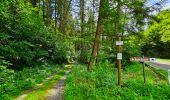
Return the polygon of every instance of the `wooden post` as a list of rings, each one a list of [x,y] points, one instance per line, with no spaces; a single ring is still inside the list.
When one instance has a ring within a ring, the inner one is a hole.
[[[122,62],[121,61],[122,59],[118,57],[118,85],[121,85],[121,70]],[[120,45],[118,45],[118,54],[120,53],[121,54],[122,52],[122,46]],[[121,37],[122,38],[120,33],[118,36],[118,41],[121,41]],[[118,55],[116,55],[118,56],[120,56]],[[123,55],[120,55],[121,56]]]
[[[143,72],[144,84],[146,83],[146,79],[145,68],[145,61],[143,61]],[[144,56],[143,57],[144,59]]]
[[[170,85],[170,69],[168,69],[168,82]]]
[[[144,84],[146,83],[146,79],[145,68],[145,62],[143,60],[143,72]]]

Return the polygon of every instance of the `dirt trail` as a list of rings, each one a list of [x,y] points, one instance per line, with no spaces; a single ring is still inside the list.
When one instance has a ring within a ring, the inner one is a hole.
[[[47,96],[45,100],[64,100],[64,83],[68,75],[71,70],[71,68],[69,68],[66,72],[64,76],[57,81],[55,86],[51,89],[47,91]],[[27,95],[33,91],[35,90],[33,89],[29,90],[28,89],[27,93],[24,94],[15,99],[16,100],[24,100],[27,96]],[[49,80],[53,78],[55,76],[50,76],[52,77],[48,77],[45,81],[44,79],[44,82],[40,84],[38,84],[36,85],[39,86],[43,85],[43,83]],[[35,87],[37,88],[39,87],[37,87]]]
[[[70,68],[66,73],[56,84],[54,88],[48,91],[47,95],[48,95],[46,99],[47,100],[64,100],[64,83],[68,75],[71,70]]]
[[[34,89],[39,88],[39,86],[41,86],[47,81],[53,78],[55,76],[51,76],[49,77],[44,80],[43,81],[43,82],[39,84],[35,84],[37,85],[31,89],[25,91],[25,94],[22,94],[22,95],[15,99],[13,100],[24,100],[27,96],[28,94],[34,91]]]

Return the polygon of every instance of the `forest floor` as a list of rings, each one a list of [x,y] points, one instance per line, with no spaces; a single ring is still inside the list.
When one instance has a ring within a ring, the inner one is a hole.
[[[17,98],[14,100],[63,100],[64,98],[64,83],[66,78],[71,70],[71,65],[66,65],[66,67],[65,68],[55,75],[50,77],[45,80],[44,81],[44,82],[35,86],[35,88],[28,90],[28,91]]]

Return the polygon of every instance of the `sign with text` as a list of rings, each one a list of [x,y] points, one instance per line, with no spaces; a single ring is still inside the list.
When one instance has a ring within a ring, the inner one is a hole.
[[[117,55],[117,59],[120,60],[122,60],[122,53],[118,53]]]
[[[134,57],[129,59],[131,60],[129,61],[140,61],[138,62],[150,61],[150,58],[144,57],[146,58]]]
[[[116,41],[116,45],[123,45],[123,41]]]

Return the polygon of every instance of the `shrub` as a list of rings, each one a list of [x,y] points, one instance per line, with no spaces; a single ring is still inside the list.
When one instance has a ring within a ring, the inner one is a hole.
[[[16,66],[12,66],[11,68],[16,69],[20,69],[24,67],[25,66],[34,66],[37,64],[41,64],[47,62],[60,63],[64,63],[68,60],[67,59],[69,48],[68,46],[62,38],[64,36],[59,35],[59,33],[47,28],[43,22],[43,18],[38,15],[33,7],[28,3],[21,0],[18,1],[14,0],[9,1],[9,2],[5,1],[1,2],[0,17],[0,26],[1,24],[0,33],[0,55],[4,57],[7,60],[11,62],[11,63]]]

